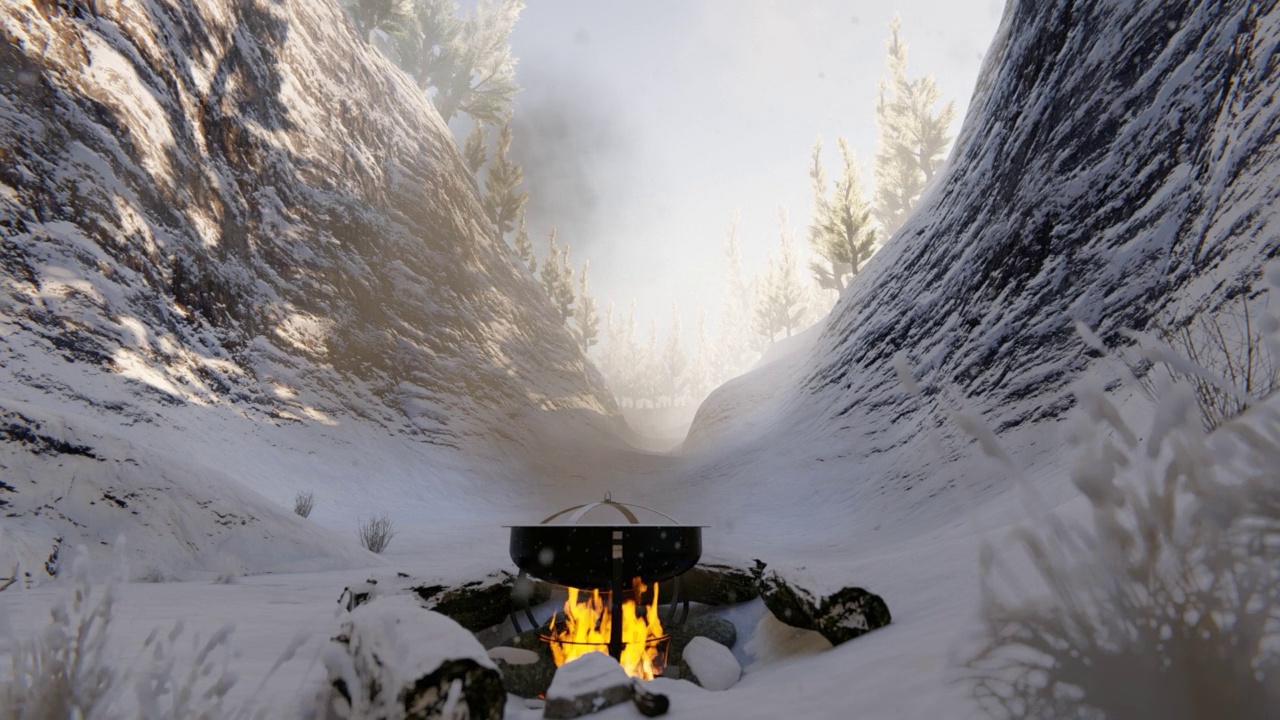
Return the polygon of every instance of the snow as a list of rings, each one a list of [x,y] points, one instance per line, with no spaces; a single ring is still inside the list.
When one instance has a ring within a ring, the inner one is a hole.
[[[295,0],[266,8],[290,28],[274,59],[291,130],[254,116],[245,131],[315,179],[291,178],[254,199],[253,261],[225,260],[215,269],[264,312],[264,333],[210,325],[163,293],[170,253],[191,259],[220,254],[224,217],[196,200],[198,190],[236,208],[240,166],[212,157],[205,125],[178,126],[219,81],[218,59],[228,41],[261,50],[229,4],[205,0],[180,17],[152,2],[128,41],[109,19],[84,20],[101,66],[83,80],[111,90],[108,104],[144,148],[137,153],[75,103],[67,85],[48,100],[82,136],[53,150],[39,144],[56,128],[9,91],[0,96],[0,138],[8,148],[41,148],[0,170],[0,211],[17,231],[0,298],[0,427],[11,439],[1,444],[0,567],[18,563],[31,574],[0,596],[4,648],[13,648],[41,627],[72,583],[56,569],[76,546],[87,546],[95,583],[118,582],[105,654],[113,668],[145,666],[144,637],[181,621],[192,636],[213,637],[229,624],[239,677],[262,678],[287,654],[263,692],[246,682],[229,687],[226,699],[287,718],[305,705],[323,678],[325,646],[345,619],[337,596],[374,573],[404,572],[423,581],[458,584],[512,568],[503,524],[524,524],[606,493],[704,526],[704,559],[746,565],[756,559],[815,588],[863,587],[886,599],[894,623],[838,647],[773,620],[759,601],[717,611],[738,622],[740,682],[721,693],[661,678],[648,686],[671,697],[671,718],[955,717],[976,710],[958,665],[976,629],[983,548],[1007,546],[1011,530],[1051,517],[1085,517],[1090,509],[1071,479],[1098,493],[1110,467],[1070,465],[1061,421],[1075,383],[1108,388],[1125,370],[1093,356],[1157,313],[1205,308],[1257,274],[1274,245],[1280,187],[1275,104],[1276,77],[1261,73],[1280,33],[1276,11],[1256,19],[1257,33],[1237,43],[1236,30],[1251,4],[1230,2],[1219,17],[1192,12],[1145,71],[1122,84],[1106,73],[1126,54],[1116,33],[1091,33],[1091,46],[1042,47],[1057,16],[1011,2],[951,162],[916,214],[862,272],[828,321],[778,346],[761,366],[710,395],[678,451],[649,439],[637,450],[570,338],[541,327],[531,284],[488,230],[440,121],[410,81],[350,36],[332,3]],[[54,85],[77,77],[56,34],[27,1],[5,6],[3,28],[26,47],[49,46]],[[412,633],[422,653],[484,651],[458,636],[442,645],[430,623],[406,628],[391,597],[370,605],[392,653]],[[1128,426],[1162,437],[1177,414],[1125,386],[1109,395]],[[358,547],[357,519],[386,511],[400,531],[382,557]],[[368,374],[335,370],[330,344],[343,339],[379,354]],[[1223,75],[1228,50],[1250,60],[1219,108],[1198,84]],[[381,283],[383,324],[365,322],[345,294],[361,282]],[[1079,13],[1129,12],[1129,27],[1146,27],[1157,4],[1080,3]],[[176,50],[188,19],[223,28],[204,50]],[[341,218],[383,243],[366,255],[329,231]],[[144,73],[143,53],[178,55],[172,87]],[[200,169],[179,174],[160,151],[178,145]],[[1042,241],[1051,251],[1042,264],[1003,275]],[[290,512],[295,493],[314,491],[316,511],[305,520]],[[1023,65],[1067,52],[1039,77],[1021,77]],[[420,217],[424,187],[440,191],[431,217]],[[181,176],[188,183],[160,202],[151,193]],[[537,718],[540,711],[512,700],[507,716]],[[1149,154],[1185,127],[1204,132]],[[1121,424],[1103,408],[1087,408],[1096,423]],[[344,205],[336,189],[358,184],[358,200]],[[603,710],[601,718],[634,717],[631,706]],[[355,128],[356,109],[377,126],[365,134]],[[130,263],[116,254],[120,237],[133,244]],[[1089,123],[1118,118],[1113,136]]]

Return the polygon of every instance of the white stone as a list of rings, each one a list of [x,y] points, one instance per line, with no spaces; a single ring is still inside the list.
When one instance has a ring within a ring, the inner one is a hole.
[[[498,646],[487,651],[488,656],[495,661],[501,660],[509,665],[524,665],[535,664],[539,661],[539,657],[537,653],[530,650],[505,646]]]
[[[741,667],[731,650],[708,638],[696,637],[684,648],[683,659],[698,682],[705,689],[715,691],[725,690],[737,683],[741,676]]]

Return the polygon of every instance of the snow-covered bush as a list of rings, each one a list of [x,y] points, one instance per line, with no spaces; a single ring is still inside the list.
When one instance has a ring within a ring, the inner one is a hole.
[[[35,635],[11,648],[11,679],[0,684],[0,716],[12,720],[45,720],[51,718],[81,718],[88,720],[118,717],[109,711],[118,688],[120,675],[103,657],[114,599],[111,586],[93,588],[87,580],[88,564],[86,555],[82,552],[73,565],[74,586],[70,594],[52,607],[50,624]]]
[[[992,714],[1012,718],[1262,718],[1280,706],[1280,479],[1280,400],[1262,403],[1208,434],[1203,427],[1195,388],[1183,382],[1164,387],[1145,438],[1129,425],[1100,387],[1080,391],[1069,439],[1078,454],[1070,477],[1092,505],[1090,522],[1071,522],[1049,514],[1015,535],[1043,587],[1031,589],[988,547],[982,561],[984,627],[980,647],[966,662],[977,700]]]
[[[315,499],[312,491],[298,492],[294,500],[294,512],[304,518],[308,518],[313,509]]]
[[[359,523],[358,530],[358,536],[361,543],[365,548],[375,553],[380,553],[384,551],[396,533],[393,521],[385,514],[380,514]]]
[[[238,655],[229,642],[234,626],[228,622],[206,640],[187,634],[180,620],[169,632],[152,631],[142,644],[142,656],[129,667],[123,668],[106,652],[115,599],[112,585],[92,583],[87,551],[81,547],[73,564],[72,585],[67,595],[52,606],[50,624],[28,638],[18,640],[10,649],[10,680],[0,682],[0,718],[7,720],[73,719],[78,720],[213,720],[275,717],[272,708],[251,709],[258,694],[281,665],[291,659],[303,642],[301,635],[289,646],[258,685],[258,692],[242,703],[229,706],[225,698],[238,681],[230,663]],[[177,648],[180,644],[197,650],[194,658]],[[126,699],[132,689],[132,703]]]

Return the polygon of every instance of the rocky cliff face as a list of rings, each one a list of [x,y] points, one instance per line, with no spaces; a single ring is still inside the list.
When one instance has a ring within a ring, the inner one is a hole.
[[[19,438],[41,436],[94,450],[93,437],[126,432],[134,443],[172,443],[138,429],[181,429],[209,446],[207,463],[218,464],[218,432],[224,454],[251,453],[237,435],[285,425],[371,428],[448,449],[525,439],[530,418],[557,412],[610,420],[615,408],[598,375],[551,312],[541,290],[486,221],[475,186],[447,129],[422,92],[354,33],[334,2],[309,0],[82,1],[19,0],[0,7],[0,352],[0,411],[5,411],[5,462],[30,482],[6,497],[26,518],[54,496],[35,446]],[[41,537],[89,526],[72,512],[51,521]],[[134,447],[115,459],[152,457]]]
[[[1163,312],[1186,316],[1221,304],[1252,288],[1264,261],[1280,252],[1280,57],[1280,13],[1275,2],[1124,2],[1101,0],[1016,0],[1009,4],[948,166],[905,225],[870,262],[837,304],[807,362],[765,392],[776,370],[746,376],[711,395],[699,414],[688,447],[705,447],[712,438],[732,435],[733,415],[751,412],[739,396],[773,409],[773,442],[807,449],[821,492],[899,513],[934,503],[955,505],[960,472],[944,464],[925,469],[921,456],[942,459],[926,438],[926,427],[949,428],[938,408],[966,406],[999,433],[1058,417],[1072,403],[1069,387],[1097,358],[1077,337],[1072,323],[1082,321],[1112,346],[1125,343],[1121,330],[1144,330]],[[904,351],[925,398],[921,404],[895,379],[892,358]],[[942,455],[953,460],[964,440],[955,440]]]
[[[177,391],[160,390],[178,401],[259,400],[272,407],[287,405],[270,385],[273,364],[297,371],[336,409],[366,411],[391,424],[405,422],[430,440],[448,444],[487,408],[580,407],[607,413],[609,400],[573,343],[484,217],[474,185],[446,129],[421,92],[353,34],[334,2],[9,3],[3,15],[0,67],[0,227],[4,227],[5,313],[14,330],[38,338],[50,357],[120,372],[142,366]],[[358,393],[347,392],[352,377],[363,385]]]

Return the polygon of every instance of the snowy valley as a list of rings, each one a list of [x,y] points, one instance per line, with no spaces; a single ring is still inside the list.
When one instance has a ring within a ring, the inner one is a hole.
[[[1017,678],[1017,666],[982,662],[1001,607],[1028,613],[1044,596],[1085,604],[1111,596],[1065,597],[1022,543],[1039,536],[1059,563],[1079,561],[1135,523],[1147,546],[1211,538],[1262,576],[1256,633],[1273,649],[1228,660],[1262,689],[1240,705],[1261,719],[1280,704],[1275,578],[1280,401],[1265,396],[1206,435],[1189,389],[1208,371],[1160,330],[1254,308],[1244,339],[1278,356],[1280,218],[1280,7],[1274,2],[1008,1],[950,156],[907,220],[852,279],[827,317],[775,346],[754,369],[713,390],[689,421],[679,409],[624,410],[521,258],[492,226],[476,176],[429,95],[359,32],[333,0],[132,0],[117,3],[14,0],[0,10],[0,574],[16,569],[0,600],[0,716],[43,717],[17,700],[50,665],[22,676],[52,613],[77,588],[94,588],[72,620],[114,594],[94,657],[117,678],[91,717],[336,717],[333,678],[359,675],[331,639],[399,618],[411,586],[512,585],[508,526],[533,525],[562,509],[610,497],[702,527],[701,565],[729,567],[767,591],[770,574],[825,597],[856,586],[884,599],[893,621],[845,642],[785,624],[766,600],[696,604],[693,617],[717,616],[737,628],[730,661],[742,677],[644,680],[638,686],[668,697],[670,718],[1207,717],[1199,707],[1159,708],[1142,687],[1128,712],[1071,703],[1003,705],[983,689]],[[482,652],[513,634],[505,617],[493,627],[414,625],[367,638],[391,676],[483,648],[467,682],[500,665]],[[356,526],[381,515],[395,522],[394,541],[377,555],[358,542]],[[542,718],[545,704],[499,688],[493,717]],[[441,712],[370,717],[480,717],[451,695]],[[379,578],[363,613],[339,595]],[[162,680],[205,693],[180,709]],[[1155,530],[1142,524],[1156,496],[1171,507]],[[594,714],[606,720],[641,716],[627,701]],[[312,493],[315,511],[294,513],[296,497]],[[1220,393],[1263,396],[1229,381]],[[1069,580],[1090,586],[1088,564]]]

